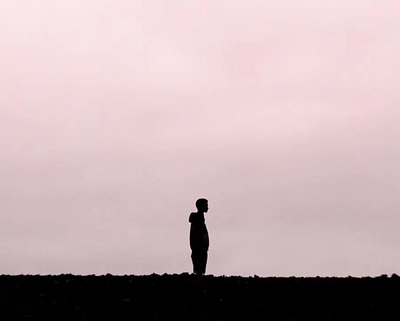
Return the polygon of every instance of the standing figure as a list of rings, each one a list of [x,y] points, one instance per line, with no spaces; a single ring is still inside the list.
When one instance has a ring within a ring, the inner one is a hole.
[[[196,204],[197,212],[190,213],[189,222],[191,223],[190,234],[190,247],[192,251],[191,256],[192,261],[193,265],[193,273],[197,275],[201,275],[205,274],[208,255],[209,242],[209,238],[207,228],[205,222],[204,213],[207,213],[208,209],[208,200],[203,198],[196,200]]]

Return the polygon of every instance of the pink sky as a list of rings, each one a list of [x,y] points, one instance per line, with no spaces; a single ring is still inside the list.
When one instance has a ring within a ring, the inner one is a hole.
[[[188,217],[198,197],[208,197],[211,206],[206,218],[211,242],[207,272],[214,275],[307,276],[372,276],[399,272],[400,213],[400,2],[393,0],[318,0],[290,1],[222,0],[184,1],[73,0],[65,1],[43,0],[1,0],[0,9],[0,274],[138,274],[191,272]]]

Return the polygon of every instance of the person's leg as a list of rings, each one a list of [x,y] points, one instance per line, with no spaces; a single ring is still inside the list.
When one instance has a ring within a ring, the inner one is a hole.
[[[197,251],[192,251],[191,257],[193,266],[193,272],[194,274],[198,274],[199,272],[199,256]]]
[[[193,273],[199,275],[205,274],[208,257],[208,251],[204,250],[198,251],[192,251],[191,258],[192,258],[193,268]]]
[[[208,251],[201,251],[201,253],[199,253],[199,260],[198,262],[199,266],[199,270],[200,274],[205,274],[206,270],[207,261],[208,257]]]

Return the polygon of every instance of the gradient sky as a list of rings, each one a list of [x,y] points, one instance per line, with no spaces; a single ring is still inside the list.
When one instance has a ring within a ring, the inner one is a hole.
[[[191,272],[188,217],[198,197],[208,197],[210,209],[206,217],[211,242],[207,272],[214,275],[307,276],[360,276],[399,273],[400,215],[400,2],[396,0],[264,0],[204,0],[200,1],[156,0],[0,0],[0,274],[157,274]]]

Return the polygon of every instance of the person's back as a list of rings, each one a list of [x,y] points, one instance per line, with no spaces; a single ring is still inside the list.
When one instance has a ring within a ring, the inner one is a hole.
[[[190,214],[189,219],[190,224],[191,222],[190,235],[190,247],[192,251],[191,257],[193,264],[193,273],[201,275],[205,273],[208,255],[209,244],[209,240],[208,231],[205,222],[204,213],[208,212],[208,201],[205,199],[200,199],[196,201],[196,206],[198,211]]]

